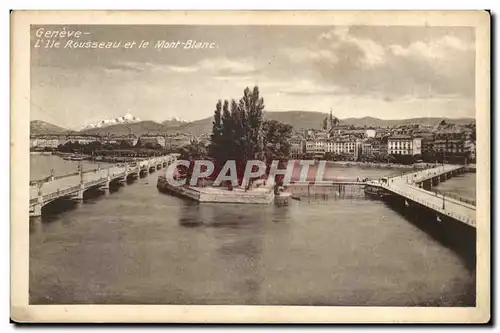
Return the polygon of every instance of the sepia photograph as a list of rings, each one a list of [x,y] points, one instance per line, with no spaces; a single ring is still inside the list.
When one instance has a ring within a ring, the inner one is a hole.
[[[489,16],[488,12],[316,12],[14,12],[12,16],[12,200],[12,309],[23,322],[57,321],[314,322],[396,322],[487,322],[489,318],[490,195]],[[192,315],[176,318],[160,309],[170,309]]]

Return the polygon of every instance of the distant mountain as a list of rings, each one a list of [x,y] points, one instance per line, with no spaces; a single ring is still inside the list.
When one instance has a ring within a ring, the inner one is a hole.
[[[100,128],[95,128],[85,129],[78,132],[78,134],[93,135],[100,135],[102,136],[110,134],[111,135],[127,135],[132,133],[137,135],[164,133],[165,126],[161,124],[157,123],[153,121],[141,121],[134,123],[118,124]]]
[[[124,116],[122,116],[110,119],[104,119],[91,124],[86,125],[83,129],[101,128],[106,127],[117,124],[127,124],[136,123],[141,121],[141,119],[132,115],[128,113]]]
[[[35,120],[30,122],[30,134],[34,135],[55,134],[59,134],[64,133],[69,131],[69,130],[49,123],[44,121],[39,120]]]
[[[171,127],[176,127],[184,125],[188,124],[187,123],[187,122],[180,120],[174,117],[173,118],[163,121],[162,124],[163,125],[168,128]]]
[[[127,135],[131,133],[138,135],[164,133],[168,134],[177,132],[190,134],[198,136],[210,133],[212,129],[213,117],[208,117],[203,119],[190,122],[183,121],[173,118],[160,123],[152,121],[142,121],[130,123],[123,123],[102,127],[85,129],[75,133],[81,134],[94,135]],[[359,126],[365,126],[388,127],[407,124],[411,124],[434,125],[443,120],[450,124],[468,124],[476,120],[472,118],[459,118],[459,119],[435,117],[427,118],[416,118],[396,120],[387,120],[371,117],[364,117],[362,118],[352,118],[340,119],[340,124]],[[276,120],[291,125],[296,129],[320,129],[324,118],[329,114],[320,112],[308,111],[282,111],[278,112],[268,111],[264,113],[264,119]],[[52,134],[64,132],[68,130],[40,121],[34,121],[31,125],[31,132],[37,134]]]
[[[286,124],[292,125],[296,129],[320,129],[323,123],[323,121],[328,114],[320,112],[312,111],[285,111],[277,112],[269,111],[265,113],[264,118],[266,119],[279,121]]]

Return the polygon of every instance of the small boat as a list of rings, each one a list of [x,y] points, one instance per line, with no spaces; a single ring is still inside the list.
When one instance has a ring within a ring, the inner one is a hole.
[[[85,160],[84,159],[84,157],[80,155],[75,154],[71,154],[73,155],[65,156],[63,158],[64,160],[79,161]]]
[[[75,161],[82,161],[84,159],[83,156],[73,155],[70,158],[70,160]]]

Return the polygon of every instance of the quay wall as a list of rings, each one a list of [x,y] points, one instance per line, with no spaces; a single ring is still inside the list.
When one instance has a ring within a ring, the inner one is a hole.
[[[264,193],[253,193],[233,191],[214,193],[205,192],[194,187],[188,186],[171,186],[161,175],[158,179],[157,188],[162,192],[168,193],[193,200],[202,203],[230,203],[253,204],[268,204],[274,202],[274,192],[271,190]]]

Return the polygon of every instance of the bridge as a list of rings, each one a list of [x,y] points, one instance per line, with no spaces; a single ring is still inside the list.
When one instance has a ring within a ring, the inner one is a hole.
[[[476,212],[475,201],[462,198],[456,198],[440,194],[431,191],[433,186],[437,186],[441,182],[461,173],[466,172],[468,166],[452,165],[442,165],[433,168],[401,175],[384,179],[377,181],[371,181],[367,183],[367,187],[374,187],[401,197],[405,199],[405,202],[408,206],[411,202],[417,203],[430,209],[440,214],[464,223],[472,227],[476,228]]]
[[[173,153],[169,155],[151,158],[132,163],[124,163],[115,165],[105,168],[100,168],[84,171],[80,167],[78,172],[56,177],[49,177],[43,180],[30,182],[30,200],[29,204],[30,216],[40,216],[42,213],[42,207],[55,200],[61,199],[82,200],[84,192],[92,188],[96,188],[108,192],[111,182],[125,182],[129,179],[133,179],[145,175],[172,164],[177,159]]]

